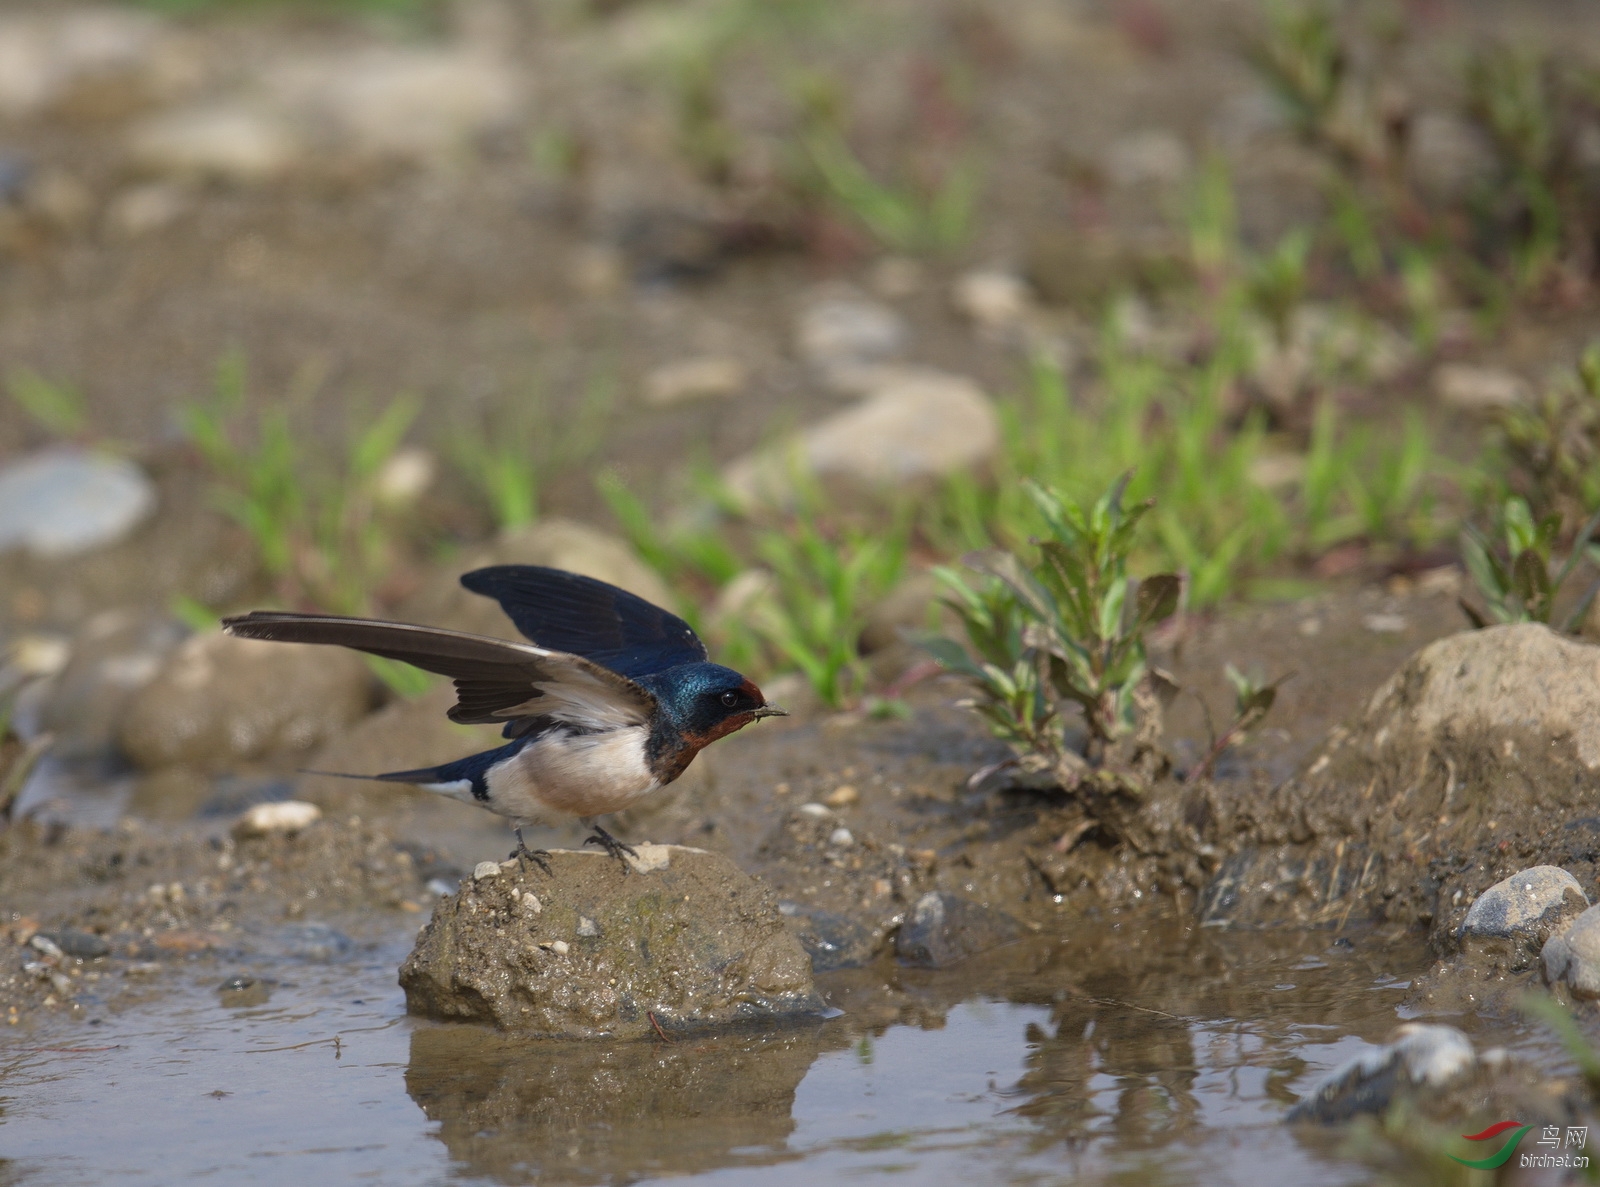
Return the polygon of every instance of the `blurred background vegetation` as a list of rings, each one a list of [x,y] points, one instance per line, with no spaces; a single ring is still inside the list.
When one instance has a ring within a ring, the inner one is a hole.
[[[0,20],[0,459],[64,445],[131,458],[154,478],[160,510],[111,580],[86,559],[13,565],[0,596],[0,632],[48,632],[117,599],[165,605],[193,625],[261,600],[354,613],[405,613],[433,578],[554,517],[575,518],[626,540],[720,653],[765,675],[798,672],[825,705],[891,704],[900,673],[871,660],[896,591],[922,590],[886,619],[905,636],[939,621],[931,570],[992,549],[1021,554],[1053,529],[1029,483],[1088,508],[1126,474],[1129,506],[1154,502],[1125,559],[1136,573],[1176,573],[1182,613],[1215,613],[1240,602],[1463,573],[1474,622],[1535,617],[1582,631],[1592,565],[1582,551],[1600,500],[1600,356],[1590,345],[1600,244],[1600,78],[1595,15],[1552,3],[1495,10],[1449,2],[1155,4],[1154,0],[862,3],[855,0],[323,0],[146,0],[121,7],[11,6]],[[995,443],[951,463],[888,431],[860,452],[906,460],[904,482],[823,460],[807,431],[932,377],[978,394]],[[760,458],[783,491],[748,480]]]

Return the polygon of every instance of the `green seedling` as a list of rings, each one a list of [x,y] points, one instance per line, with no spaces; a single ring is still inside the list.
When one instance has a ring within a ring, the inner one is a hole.
[[[481,423],[455,432],[447,452],[457,471],[478,494],[499,531],[509,531],[532,524],[538,516],[541,487],[551,476],[584,464],[596,453],[607,432],[617,388],[608,369],[592,375],[585,385],[577,408],[557,415],[538,385],[509,406],[486,413]]]
[[[1012,587],[997,577],[964,578],[952,568],[940,567],[933,571],[947,592],[942,602],[959,617],[966,637],[965,644],[939,636],[924,637],[922,644],[944,668],[970,678],[978,691],[970,703],[997,738],[1011,746],[1018,755],[1039,754],[1054,764],[1062,744],[1057,708],[1047,690],[1039,656],[1024,638],[1030,620]]]
[[[43,431],[55,437],[78,437],[86,430],[88,422],[85,398],[79,389],[49,381],[33,371],[20,367],[7,375],[7,391],[13,402]]]
[[[1459,604],[1474,626],[1480,629],[1493,623],[1534,622],[1553,624],[1556,596],[1584,557],[1600,563],[1600,548],[1589,542],[1600,524],[1600,510],[1590,517],[1579,531],[1568,557],[1552,579],[1553,550],[1562,530],[1559,517],[1552,513],[1536,522],[1525,500],[1514,496],[1506,500],[1500,512],[1501,548],[1471,524],[1463,526],[1461,542],[1462,557],[1484,606],[1480,611],[1462,598]],[[1598,579],[1557,626],[1561,632],[1572,632],[1578,627],[1600,588]]]
[[[1230,662],[1225,665],[1224,674],[1234,692],[1234,714],[1231,722],[1219,736],[1212,727],[1209,708],[1202,702],[1212,743],[1205,758],[1189,772],[1186,782],[1193,783],[1211,775],[1217,761],[1229,746],[1239,744],[1273,707],[1278,689],[1292,676],[1286,675],[1266,684],[1256,674],[1243,672]]]
[[[841,134],[832,127],[816,127],[802,137],[802,147],[825,194],[886,249],[907,254],[950,252],[969,240],[982,176],[971,159],[947,162],[931,183],[887,183],[874,176],[853,152]]]
[[[263,571],[277,582],[284,599],[349,614],[365,610],[371,592],[394,563],[398,522],[377,497],[375,484],[383,467],[396,452],[421,407],[418,399],[399,397],[353,435],[344,455],[336,460],[308,455],[292,427],[289,407],[262,410],[250,423],[244,412],[244,367],[236,356],[222,361],[212,399],[185,407],[180,418],[187,437],[214,473],[216,505],[250,535]]]
[[[1126,571],[1137,528],[1152,504],[1124,505],[1128,474],[1088,508],[1033,482],[1026,488],[1048,530],[1027,558],[1006,554],[972,559],[987,581],[973,588],[947,574],[943,579],[954,594],[946,603],[961,617],[975,659],[950,639],[931,644],[936,658],[953,670],[972,676],[979,687],[975,706],[997,734],[1019,750],[1055,759],[1065,752],[1063,707],[1075,704],[1089,733],[1089,761],[1098,764],[1111,744],[1133,733],[1138,724],[1139,697],[1147,674],[1144,638],[1147,628],[1177,611],[1182,583],[1175,574],[1158,574],[1133,584]]]
[[[759,532],[756,549],[774,577],[771,594],[749,617],[749,628],[783,661],[801,671],[822,703],[831,708],[844,708],[864,692],[867,672],[857,645],[872,605],[901,578],[910,533],[903,524],[871,534],[853,529],[825,532],[812,512],[803,509],[789,526]]]

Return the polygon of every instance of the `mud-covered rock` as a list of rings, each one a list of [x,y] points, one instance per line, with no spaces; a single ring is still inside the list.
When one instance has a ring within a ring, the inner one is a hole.
[[[945,968],[1021,937],[1021,928],[1010,916],[947,892],[929,892],[917,900],[896,935],[895,948],[897,956],[906,963],[925,968]]]
[[[1345,1121],[1359,1114],[1384,1112],[1400,1093],[1445,1089],[1473,1073],[1478,1061],[1470,1039],[1462,1031],[1450,1026],[1408,1023],[1399,1027],[1392,1042],[1357,1056],[1335,1069],[1285,1115],[1289,1122],[1307,1121],[1327,1124]]]
[[[686,847],[640,845],[630,871],[598,852],[554,851],[549,855],[550,875],[507,861],[500,876],[463,881],[459,893],[441,900],[400,972],[410,1012],[439,1018],[489,1022],[503,1028],[550,1036],[645,1036],[654,1028],[694,1028],[815,1013],[822,1009],[812,983],[810,958],[784,923],[771,892],[723,857]]]
[[[116,726],[130,699],[159,674],[165,657],[182,642],[183,628],[164,616],[153,616],[126,610],[112,610],[93,616],[73,638],[68,663],[54,678],[40,701],[38,727],[54,737],[52,752],[58,758],[101,757],[114,746]]]
[[[1578,881],[1566,870],[1553,866],[1537,866],[1522,871],[1490,887],[1474,901],[1458,933],[1464,951],[1473,955],[1506,957],[1512,969],[1530,967],[1549,938],[1590,905]]]
[[[142,769],[155,770],[176,766],[215,771],[227,770],[242,762],[275,754],[310,751],[366,714],[372,704],[373,680],[360,656],[338,648],[256,641],[209,633],[193,636],[168,657],[160,672],[131,698],[116,732],[121,749]]]
[[[780,911],[810,957],[814,973],[861,965],[872,959],[882,945],[883,936],[878,931],[846,916],[820,908],[784,901],[779,904]]]
[[[1584,911],[1563,931],[1549,940],[1543,947],[1542,956],[1545,978],[1552,984],[1565,984],[1576,998],[1600,998],[1600,907],[1591,907]]]
[[[501,564],[539,565],[567,570],[617,585],[655,604],[670,607],[673,598],[661,578],[621,539],[573,520],[550,516],[526,527],[507,532],[434,577],[403,605],[400,616],[410,621],[499,637],[519,637],[495,600],[468,591],[459,584],[459,575],[477,568]]]
[[[1203,922],[1234,925],[1327,923],[1374,916],[1430,925],[1439,950],[1450,951],[1470,905],[1487,886],[1530,864],[1562,865],[1584,874],[1595,862],[1594,837],[1573,833],[1600,793],[1600,715],[1594,712],[1594,690],[1600,680],[1600,648],[1562,636],[1539,624],[1513,624],[1449,636],[1420,650],[1374,693],[1361,715],[1333,732],[1297,775],[1265,797],[1241,790],[1233,800],[1213,796],[1207,808],[1212,834],[1237,846],[1201,899]]]

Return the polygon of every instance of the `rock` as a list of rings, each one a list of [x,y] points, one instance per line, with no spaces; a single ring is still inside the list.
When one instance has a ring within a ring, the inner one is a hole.
[[[947,591],[930,570],[925,570],[906,577],[870,609],[859,643],[863,653],[868,654],[904,643],[907,635],[915,636],[931,629],[944,629],[947,633],[958,630],[952,614],[938,602]]]
[[[470,46],[435,48],[390,45],[320,54],[299,51],[264,63],[258,73],[257,84],[297,126],[314,129],[324,140],[322,148],[366,158],[425,162],[446,161],[477,138],[511,124],[521,108],[523,88],[516,70],[500,54]]]
[[[748,509],[793,504],[795,470],[842,494],[901,494],[924,488],[949,475],[989,464],[1000,447],[999,419],[993,404],[975,383],[964,377],[931,370],[897,377],[854,406],[840,412],[772,448],[736,460],[724,470],[724,482],[735,500]]]
[[[481,881],[487,878],[499,877],[501,871],[499,863],[494,861],[485,861],[477,863],[472,874],[473,881]]]
[[[291,122],[268,107],[242,102],[215,102],[163,112],[135,126],[129,133],[129,151],[136,166],[149,173],[203,181],[212,180],[251,185],[276,179],[293,169],[305,151]]]
[[[37,933],[32,939],[37,942],[41,937],[53,944],[59,955],[83,960],[103,958],[109,954],[110,946],[103,937],[94,933],[71,928],[49,933]]]
[[[52,448],[0,466],[0,552],[21,546],[42,557],[69,557],[122,540],[156,508],[155,488],[140,468],[125,459],[70,448]]]
[[[917,900],[895,937],[895,952],[902,961],[919,967],[942,968],[956,964],[972,956],[1020,938],[1021,928],[1010,916],[947,892],[929,891]]]
[[[515,862],[504,863],[505,876],[463,883],[458,895],[440,900],[400,973],[409,1012],[445,1019],[491,1022],[502,1028],[546,1036],[646,1037],[652,1033],[651,1015],[664,1027],[691,1028],[820,1012],[809,957],[785,924],[770,891],[723,857],[688,847],[638,846],[650,872],[627,872],[604,854],[558,850],[550,852],[551,877],[535,874],[542,910],[531,917],[521,909],[525,882]],[[581,919],[590,920],[594,936],[579,936]]]
[[[1488,412],[1528,403],[1530,395],[1527,384],[1516,374],[1503,368],[1447,363],[1435,369],[1432,379],[1433,388],[1437,397],[1445,406],[1467,412]]]
[[[103,757],[114,748],[116,725],[132,697],[158,674],[167,655],[183,641],[184,630],[165,615],[150,615],[117,609],[93,616],[72,640],[69,658],[38,705],[38,728],[53,735],[52,755],[67,759]]]
[[[105,226],[111,233],[127,238],[134,238],[170,227],[188,213],[194,201],[187,185],[169,181],[153,181],[135,185],[121,192],[108,204],[105,214]]]
[[[982,270],[966,273],[957,280],[952,290],[952,301],[956,308],[982,330],[993,332],[1004,331],[1022,323],[1031,311],[1031,292],[1025,280],[1011,273],[998,270]]]
[[[1472,1074],[1479,1063],[1470,1040],[1462,1031],[1450,1026],[1408,1023],[1399,1027],[1392,1042],[1355,1057],[1334,1070],[1285,1115],[1289,1122],[1307,1121],[1333,1125],[1358,1115],[1383,1113],[1398,1095],[1423,1090],[1440,1091]]]
[[[854,293],[842,292],[821,297],[806,306],[797,319],[796,344],[801,358],[826,376],[899,357],[904,348],[908,334],[904,320],[893,309]]]
[[[1590,907],[1582,912],[1566,929],[1544,944],[1542,956],[1545,978],[1550,984],[1566,984],[1576,998],[1600,998],[1600,908]]]
[[[1116,185],[1124,187],[1141,187],[1151,185],[1172,185],[1183,180],[1191,170],[1191,154],[1182,140],[1166,129],[1145,129],[1120,138],[1111,148],[1106,159],[1106,173]]]
[[[1432,923],[1436,946],[1446,951],[1477,894],[1510,873],[1504,854],[1537,851],[1551,864],[1593,863],[1563,830],[1591,812],[1600,790],[1600,716],[1594,712],[1594,690],[1600,679],[1600,648],[1562,636],[1542,625],[1524,623],[1468,631],[1436,641],[1417,652],[1375,692],[1359,716],[1335,730],[1295,777],[1246,807],[1260,844],[1229,859],[1203,898],[1206,922],[1239,924],[1335,922],[1375,912],[1382,918]],[[1439,878],[1420,875],[1435,859],[1446,863]]]
[[[860,800],[860,794],[857,788],[849,784],[844,784],[836,788],[825,797],[823,802],[828,808],[837,809],[849,807],[857,804]]]
[[[636,594],[657,605],[671,606],[673,598],[663,579],[620,539],[572,520],[552,516],[507,533],[431,579],[402,607],[401,616],[410,621],[500,637],[520,637],[494,600],[466,591],[459,583],[459,574],[481,567],[498,564],[534,564],[563,569],[604,580]]]
[[[63,11],[13,14],[0,21],[0,116],[25,119],[67,102],[82,88],[113,79],[123,79],[147,70],[153,59],[151,51],[161,32],[161,24],[147,15],[109,6],[68,8]]]
[[[703,356],[674,361],[656,368],[646,376],[644,384],[645,403],[658,407],[666,407],[701,399],[718,398],[735,395],[744,389],[749,379],[748,367],[736,358],[720,356]]]
[[[845,916],[816,907],[787,901],[779,903],[779,910],[811,959],[813,971],[817,973],[862,965],[871,960],[881,945],[881,936],[875,930]]]
[[[321,820],[322,810],[309,802],[289,800],[253,805],[235,822],[231,831],[236,841],[273,834],[289,834],[298,832]]]
[[[150,771],[175,766],[223,772],[245,761],[287,752],[308,751],[335,736],[370,711],[374,680],[360,655],[339,648],[238,639],[217,632],[194,635],[169,657],[159,674],[132,697],[116,731],[120,746],[137,765]]]
[[[1475,900],[1458,932],[1464,950],[1470,955],[1509,955],[1512,970],[1530,967],[1547,940],[1590,905],[1578,881],[1568,871],[1554,866],[1543,865],[1526,869],[1491,886]]]

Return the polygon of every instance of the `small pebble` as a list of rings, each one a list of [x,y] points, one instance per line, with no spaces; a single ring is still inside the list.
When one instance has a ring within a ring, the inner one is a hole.
[[[820,803],[814,802],[809,802],[802,805],[796,810],[800,815],[816,819],[824,819],[834,815],[831,809]]]
[[[531,892],[524,892],[521,899],[521,907],[526,913],[537,915],[542,911],[542,904],[539,898]]]
[[[860,794],[854,786],[846,784],[838,787],[823,799],[824,804],[833,808],[842,808],[856,804],[860,799]]]
[[[848,828],[841,827],[833,831],[829,837],[829,844],[841,848],[845,848],[854,844],[854,837]]]
[[[483,861],[476,865],[473,872],[474,881],[500,876],[501,871],[499,863],[492,861]]]
[[[29,946],[51,958],[62,958],[63,950],[49,937],[41,933],[33,936],[29,942]]]
[[[1390,613],[1375,613],[1362,616],[1362,624],[1367,630],[1376,633],[1402,633],[1407,629],[1408,625],[1407,619],[1402,615]]]
[[[322,812],[315,804],[291,800],[256,804],[243,813],[231,830],[235,839],[301,831],[320,820]]]
[[[224,992],[240,991],[253,987],[256,983],[256,979],[248,975],[238,975],[225,980],[218,988]]]
[[[598,937],[600,933],[598,927],[592,919],[580,916],[577,928],[577,935],[581,937],[590,938]]]
[[[558,955],[566,955],[569,950],[569,945],[564,941],[557,940],[541,946]]]
[[[64,929],[53,937],[60,949],[65,955],[80,959],[95,959],[107,956],[110,951],[110,946],[104,938],[96,934],[75,929]]]

